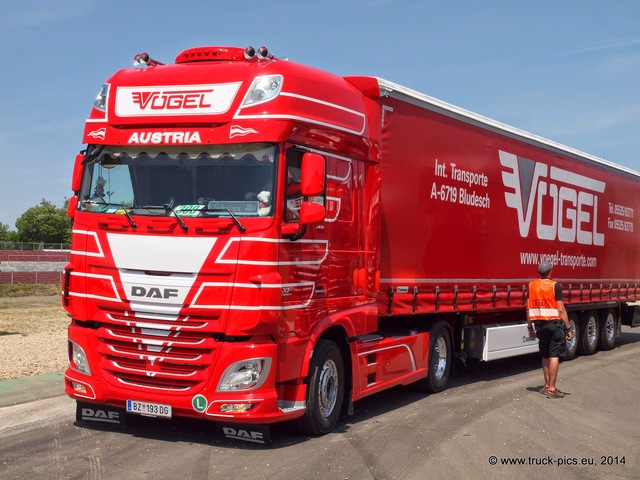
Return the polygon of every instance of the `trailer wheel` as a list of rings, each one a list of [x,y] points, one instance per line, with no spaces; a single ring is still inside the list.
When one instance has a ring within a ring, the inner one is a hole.
[[[578,325],[578,319],[576,314],[572,312],[568,314],[568,317],[570,325],[570,329],[572,333],[572,337],[570,340],[566,340],[566,354],[565,359],[568,360],[575,358],[578,350],[578,336],[580,332]]]
[[[299,426],[304,432],[314,435],[323,435],[333,430],[339,418],[344,396],[344,389],[345,379],[343,358],[339,349],[334,342],[327,340],[319,340],[315,348],[312,357],[309,372],[309,381],[307,389],[307,402],[305,415],[299,420]]]
[[[617,325],[618,325],[616,313],[614,309],[609,309],[601,311],[599,322],[599,334],[597,348],[604,351],[613,349],[615,345],[617,333]]]
[[[441,322],[433,326],[430,332],[430,337],[428,357],[428,376],[416,382],[414,385],[418,390],[430,393],[437,393],[445,389],[450,375],[452,356],[452,345],[450,332],[445,322]]]
[[[597,350],[599,323],[597,313],[594,311],[589,311],[584,313],[580,322],[579,334],[580,336],[578,346],[579,353],[585,355],[591,355]]]

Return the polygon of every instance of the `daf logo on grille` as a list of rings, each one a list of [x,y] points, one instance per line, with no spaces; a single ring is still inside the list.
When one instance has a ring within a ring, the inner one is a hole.
[[[178,289],[174,288],[164,288],[136,286],[132,286],[131,291],[131,296],[135,297],[158,298],[162,298],[166,299],[178,297]]]

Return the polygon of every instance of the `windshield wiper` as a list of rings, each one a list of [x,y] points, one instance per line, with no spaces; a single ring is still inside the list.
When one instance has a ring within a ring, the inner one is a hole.
[[[130,224],[132,228],[137,228],[137,225],[131,216],[128,209],[122,204],[117,203],[101,202],[94,201],[90,200],[87,200],[82,203],[88,204],[107,207],[112,206],[118,207],[122,209]]]
[[[171,212],[184,232],[187,232],[189,228],[188,226],[176,212],[170,204],[165,204],[163,205],[146,205],[141,207],[141,208],[150,210],[155,209],[163,209],[167,212]]]
[[[211,212],[223,212],[227,213],[231,217],[238,229],[241,233],[245,233],[246,231],[246,227],[242,224],[238,218],[232,211],[227,208],[211,208],[205,207],[204,211]]]

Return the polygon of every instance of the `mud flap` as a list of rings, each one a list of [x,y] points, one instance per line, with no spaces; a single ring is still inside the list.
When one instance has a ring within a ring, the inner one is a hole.
[[[76,423],[85,426],[90,426],[92,427],[99,426],[106,428],[126,429],[126,414],[125,409],[111,406],[94,404],[76,401]]]
[[[640,326],[640,309],[638,305],[623,305],[621,313],[621,323],[629,326],[633,328]]]
[[[227,439],[232,440],[246,442],[262,446],[271,446],[270,430],[269,425],[251,425],[237,424],[217,423],[218,430]]]

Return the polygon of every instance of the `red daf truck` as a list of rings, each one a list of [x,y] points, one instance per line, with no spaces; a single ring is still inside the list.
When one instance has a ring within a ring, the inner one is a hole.
[[[307,433],[329,433],[354,401],[397,385],[413,384],[429,393],[446,389],[453,359],[489,361],[538,351],[526,332],[525,311],[528,282],[537,276],[537,264],[544,259],[554,264],[554,278],[561,283],[575,336],[569,345],[569,357],[613,348],[621,324],[640,324],[634,302],[640,298],[640,238],[635,216],[640,210],[640,174],[378,78],[342,77],[272,56],[265,48],[201,47],[180,52],[173,64],[161,64],[145,54],[135,56],[141,67],[121,70],[104,83],[83,130],[86,147],[75,160],[69,213],[73,220],[72,256],[64,272],[62,301],[69,314],[69,366],[65,375],[66,394],[77,400],[77,420],[116,424],[135,414],[167,418],[182,416],[213,420],[227,437],[265,444],[270,424],[295,419]]]

